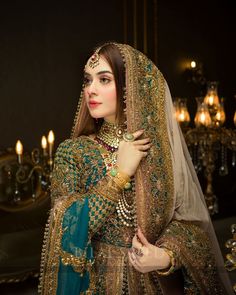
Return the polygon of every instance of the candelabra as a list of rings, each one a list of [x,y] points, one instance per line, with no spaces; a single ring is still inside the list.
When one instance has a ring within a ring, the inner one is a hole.
[[[236,224],[232,224],[231,229],[231,230],[233,237],[230,239],[226,241],[225,245],[227,249],[230,249],[231,253],[229,253],[226,255],[225,268],[229,271],[231,271],[236,270]],[[233,287],[235,294],[236,292],[236,282]]]
[[[181,127],[193,161],[193,163],[197,173],[203,171],[206,182],[206,188],[204,193],[206,201],[210,214],[212,215],[218,212],[218,204],[216,196],[213,189],[213,173],[215,172],[217,165],[217,161],[220,162],[219,175],[227,175],[228,173],[227,151],[232,150],[232,166],[236,167],[236,131],[232,129],[228,129],[223,126],[226,118],[224,110],[223,99],[219,99],[217,91],[217,82],[208,82],[208,88],[205,97],[198,97],[197,102],[198,106],[194,121],[196,128],[189,128],[188,125],[190,121],[190,117],[187,108],[186,99],[178,99],[174,102],[175,112],[175,116]]]
[[[1,209],[8,211],[12,211],[19,210],[26,207],[47,193],[51,182],[51,174],[53,167],[53,154],[54,136],[53,131],[50,131],[47,138],[43,135],[41,143],[41,149],[37,148],[34,148],[31,153],[23,153],[23,144],[18,140],[15,147],[16,154],[11,151],[3,155],[1,163],[1,173],[0,177],[4,186],[4,194],[5,198],[4,202],[1,202]]]

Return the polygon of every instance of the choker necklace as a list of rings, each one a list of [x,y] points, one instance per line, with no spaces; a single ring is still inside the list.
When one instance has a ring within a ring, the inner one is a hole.
[[[120,141],[123,137],[123,135],[125,131],[125,125],[118,125],[104,121],[98,133],[95,138],[96,141],[105,147],[108,151],[113,152],[117,151]]]

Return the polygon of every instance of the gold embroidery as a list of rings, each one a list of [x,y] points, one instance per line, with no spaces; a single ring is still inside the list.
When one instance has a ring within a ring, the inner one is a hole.
[[[85,271],[86,267],[86,258],[84,257],[77,257],[73,255],[62,250],[61,249],[59,253],[61,257],[61,262],[66,266],[70,265],[71,266],[72,266],[75,271],[78,272],[83,273]]]

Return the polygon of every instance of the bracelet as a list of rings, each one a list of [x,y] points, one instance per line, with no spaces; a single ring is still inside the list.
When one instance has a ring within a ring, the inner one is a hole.
[[[120,189],[129,189],[131,186],[130,182],[131,180],[129,176],[125,173],[120,171],[116,168],[115,167],[111,169],[110,174],[113,178],[113,181],[117,184]]]
[[[176,260],[174,256],[174,253],[170,250],[163,247],[162,249],[168,254],[170,258],[170,262],[171,264],[169,268],[168,269],[158,270],[156,271],[158,275],[167,276],[174,272],[176,269]]]

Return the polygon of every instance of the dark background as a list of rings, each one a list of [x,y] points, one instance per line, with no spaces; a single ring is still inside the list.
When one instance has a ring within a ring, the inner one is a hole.
[[[128,43],[143,51],[143,1],[137,1],[136,14],[137,20],[136,27],[137,43],[134,39],[135,31],[134,26],[135,14],[133,5],[134,1],[108,0],[102,1],[51,2],[30,1],[1,1],[0,6],[0,149],[14,147],[17,139],[21,139],[25,150],[29,150],[36,146],[40,146],[41,136],[47,134],[50,129],[54,130],[56,138],[55,147],[63,140],[69,137],[80,92],[83,67],[85,59],[92,48],[102,42],[111,40]],[[168,81],[173,97],[186,97],[192,119],[196,109],[196,103],[194,97],[200,95],[200,87],[187,82],[184,73],[186,66],[192,59],[202,64],[207,81],[219,81],[219,95],[225,97],[225,106],[227,118],[226,127],[234,128],[233,117],[236,106],[234,97],[236,93],[235,72],[236,65],[235,58],[235,2],[227,0],[218,2],[206,1],[151,1],[147,1],[147,55],[156,62]],[[235,210],[235,168],[230,170],[230,176],[219,178],[214,185],[226,214],[232,215]],[[156,37],[156,48],[154,43]]]

